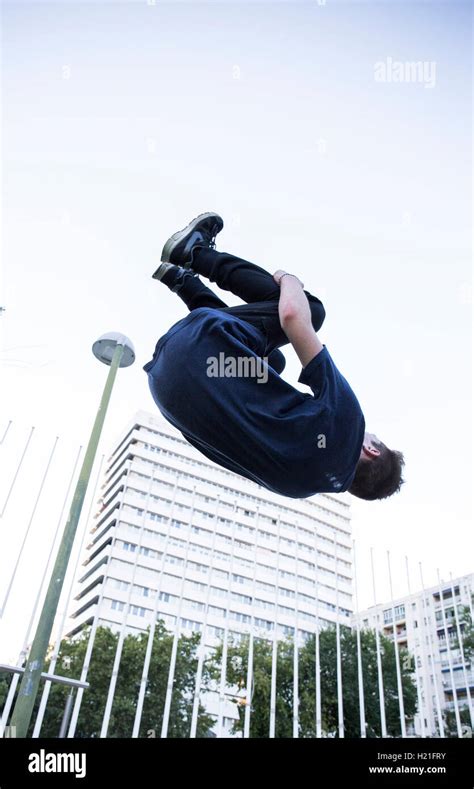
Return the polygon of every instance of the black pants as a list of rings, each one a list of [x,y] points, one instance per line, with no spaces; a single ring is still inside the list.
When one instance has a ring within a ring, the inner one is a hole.
[[[193,253],[192,271],[169,271],[163,278],[163,282],[180,296],[190,311],[202,307],[211,307],[234,315],[258,328],[266,337],[266,356],[270,365],[279,373],[285,368],[285,358],[277,349],[289,343],[288,338],[281,328],[278,311],[280,288],[274,280],[271,274],[254,264],[229,254],[202,247]],[[214,282],[223,290],[227,290],[243,300],[245,304],[229,307],[198,278],[194,276],[192,272],[199,274]],[[325,318],[325,312],[322,302],[311,294],[305,291],[310,306],[314,331],[319,331]]]

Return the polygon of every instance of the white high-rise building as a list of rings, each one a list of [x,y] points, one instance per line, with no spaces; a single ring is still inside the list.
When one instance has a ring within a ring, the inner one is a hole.
[[[353,624],[358,623],[361,628],[377,629],[393,641],[395,631],[398,645],[407,649],[415,657],[415,676],[418,686],[418,712],[415,718],[413,733],[417,736],[434,737],[440,734],[439,717],[447,710],[455,712],[455,695],[457,700],[458,711],[469,708],[469,693],[474,696],[474,668],[463,654],[459,646],[464,628],[463,613],[467,609],[472,617],[474,589],[474,574],[468,574],[415,593],[388,603],[375,605],[353,616]],[[462,725],[463,734],[470,729]]]
[[[145,631],[154,618],[162,619],[169,630],[202,632],[205,645],[215,646],[227,631],[235,638],[251,631],[258,636],[283,638],[296,632],[300,640],[331,622],[350,624],[352,613],[352,573],[349,495],[327,495],[295,500],[279,496],[207,460],[160,417],[139,411],[120,437],[107,463],[100,510],[96,517],[67,630],[71,636],[95,621],[116,630],[124,627],[127,633]],[[211,698],[205,701],[208,712],[218,718],[218,731],[224,736],[237,713],[234,703],[223,706]]]

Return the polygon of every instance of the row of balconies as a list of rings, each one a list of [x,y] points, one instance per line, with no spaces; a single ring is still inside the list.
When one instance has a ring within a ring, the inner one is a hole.
[[[127,612],[127,625],[143,631],[149,626],[155,608],[155,598],[145,599],[137,593],[128,599],[128,591],[105,588],[99,611],[97,607],[101,599],[98,593],[73,614],[74,625],[73,630],[78,633],[85,624],[90,624],[97,614],[102,622],[115,622],[120,626],[124,621],[125,606],[129,605]],[[275,616],[251,609],[247,612],[243,611],[237,602],[232,603],[228,610],[237,612],[239,616],[245,616],[249,618],[247,622],[242,622],[232,616],[224,617],[210,610],[206,615],[205,611],[197,610],[195,606],[183,600],[180,606],[176,600],[167,601],[159,599],[157,607],[157,619],[162,615],[165,619],[170,616],[175,620],[177,615],[186,619],[197,621],[201,624],[201,632],[205,621],[210,629],[216,628],[221,631],[226,626],[231,630],[243,633],[249,632],[252,614],[256,617],[253,624],[255,631],[270,636],[274,633],[275,623]],[[293,629],[296,624],[294,615],[279,612],[277,618],[279,629]],[[298,622],[298,630],[314,633],[316,623],[300,618]],[[320,617],[320,625],[323,621],[335,623],[336,618],[329,613],[329,617]],[[271,623],[271,628],[265,627],[257,621],[261,619]],[[118,601],[122,608],[112,608],[111,600]],[[225,610],[227,606],[217,606]],[[134,611],[135,606],[141,613]]]
[[[212,539],[199,534],[193,534],[193,543],[202,547],[202,548],[210,550]],[[279,565],[281,570],[286,570],[289,572],[294,572],[294,559],[287,559],[280,557]],[[239,558],[243,559],[245,564],[250,561],[247,557],[247,550],[238,547],[234,549],[234,561],[239,564]],[[318,557],[320,568],[329,572],[334,569],[334,563],[329,560],[325,560],[324,557]],[[160,550],[160,542],[157,538],[156,544],[151,536],[145,541],[148,546]],[[227,567],[228,562],[219,556],[213,558],[216,566],[221,566],[222,561],[224,569]],[[126,513],[131,524],[135,520],[137,526],[141,526],[140,517],[134,517],[133,513]],[[351,586],[339,580],[340,591],[343,592],[347,589],[350,594]],[[276,568],[277,556],[268,555],[269,564]],[[127,537],[133,542],[136,542],[137,537],[131,529]],[[335,588],[335,577],[328,576],[327,580],[332,580],[334,590]],[[267,557],[263,552],[260,556],[261,564]],[[171,531],[172,536],[179,536],[179,531]],[[184,546],[173,546],[178,550],[184,551]],[[222,549],[218,541],[216,545],[217,551]],[[344,596],[345,603],[350,606],[350,601]],[[127,525],[122,523],[122,529],[127,530]],[[312,571],[309,571],[309,577],[312,578]]]
[[[326,569],[333,570],[334,559],[325,557],[321,548],[318,553],[318,559],[320,564]],[[126,516],[128,521],[141,525],[142,514],[127,511]],[[197,526],[201,525],[205,528],[208,523],[204,517],[201,519],[197,511],[193,520],[193,524]],[[232,527],[227,524],[219,524],[219,529],[228,536],[231,537],[232,533]],[[151,511],[156,511],[158,515],[160,509],[164,510],[166,508],[158,506]],[[262,551],[266,547],[265,542],[263,542],[258,546]],[[166,518],[169,514],[169,512],[161,512]],[[347,576],[347,583],[351,585],[351,579]],[[251,549],[253,550],[253,543],[249,543]],[[179,519],[179,510],[176,514],[177,519]],[[143,504],[143,502],[137,501],[137,504]],[[341,570],[341,567],[339,567],[339,574]],[[134,501],[133,497],[129,500]],[[101,523],[105,520],[105,516]],[[239,535],[237,535],[237,539],[239,539]],[[245,537],[242,538],[245,542]],[[337,564],[340,564],[339,559]]]
[[[276,590],[272,592],[256,589],[254,593],[252,579],[247,586],[231,580],[227,582],[229,590],[237,594],[241,594],[260,599],[273,606],[276,598]],[[278,605],[290,609],[288,616],[293,616],[297,606],[301,613],[314,615],[316,611],[316,601],[306,601],[303,597],[288,598],[280,592],[278,596]],[[163,590],[175,595],[180,588],[181,576],[174,576],[170,570],[165,572]],[[334,599],[331,600],[331,595],[319,594],[320,603],[318,607],[319,615],[323,617],[330,613],[336,617],[336,611],[326,608],[325,604],[334,605]],[[205,604],[208,597],[207,582],[203,590],[186,587],[186,596],[191,596],[199,603]],[[251,613],[257,607],[254,602],[250,603],[237,599],[232,603],[241,607],[245,613]],[[132,583],[139,583],[146,586],[134,577],[132,567],[129,574],[120,572],[120,580]],[[209,598],[216,600],[215,605],[226,604],[226,599],[209,593]],[[265,617],[265,610],[271,618],[272,610],[261,606],[257,606],[261,612],[261,617]],[[211,585],[219,587],[219,579],[210,578]],[[156,577],[152,583],[152,588],[156,588]],[[99,572],[94,582],[99,582],[100,578]]]
[[[109,559],[111,552],[111,538],[100,548],[107,552],[96,564],[91,572],[82,578],[84,585],[79,591],[76,600],[84,599],[90,593],[101,583],[108,570],[104,560]],[[113,549],[113,555],[130,562],[130,575],[133,575],[133,565],[136,555],[122,549],[116,545]],[[140,564],[147,566],[147,570],[156,577],[157,569],[157,558],[140,555]],[[336,605],[336,590],[325,589],[324,593],[320,593],[320,599],[324,600],[324,596],[332,605]],[[299,610],[314,613],[316,604],[299,599]],[[131,542],[125,523],[119,526],[116,536]],[[259,589],[258,596],[270,603],[274,602],[275,596],[273,592],[267,592]],[[186,552],[184,547],[174,546],[172,552],[184,559]],[[202,580],[202,576],[197,570],[195,572],[188,566],[189,580],[193,580],[192,575],[196,576],[195,580]],[[252,587],[252,581],[249,577],[249,585],[235,584],[235,591],[239,592]],[[320,616],[333,613],[320,605]],[[118,575],[127,581],[127,575],[123,574],[122,568]],[[288,598],[288,607],[294,606],[293,599]],[[280,603],[284,604],[283,596],[280,594]],[[339,601],[340,608],[348,607]],[[181,576],[177,575],[177,583]]]
[[[107,500],[102,503],[102,508],[95,518],[102,515],[91,531],[94,532],[98,530],[102,524],[104,524],[112,511],[120,504],[119,499],[115,500],[122,491],[125,483],[124,476],[125,468],[115,482],[113,488],[109,488],[108,493]],[[126,496],[126,500],[137,501],[137,504],[143,504],[143,497],[138,494],[134,494],[133,490],[127,489]],[[253,518],[239,512],[239,521],[244,523],[253,524]],[[200,502],[199,505],[201,509],[213,515],[213,507]],[[196,525],[201,522],[201,518],[205,523],[205,518],[196,511],[195,516]],[[340,560],[347,561],[347,554],[345,551],[341,556],[338,551]],[[167,505],[164,503],[160,507],[158,502],[154,510],[165,509]],[[325,541],[321,540],[323,544],[322,551],[325,547],[327,551],[332,546],[326,545]],[[108,505],[110,507],[109,511],[103,514]]]
[[[178,452],[176,445],[176,441],[173,435],[168,436],[163,428],[158,431],[165,434],[164,436],[160,436],[159,443],[152,428],[148,428],[147,425],[140,425],[136,427],[136,432],[132,434],[133,430],[128,433],[130,439],[135,438],[144,442],[161,446],[168,450]],[[327,509],[333,514],[340,519],[347,520],[349,527],[349,503],[343,501],[328,494],[322,494],[320,498],[322,502],[329,504],[330,503],[341,511],[332,510],[328,505]],[[179,440],[180,450],[188,450],[190,457],[194,458],[194,453],[192,449],[186,442]],[[209,461],[202,460],[207,466]],[[124,444],[123,440],[118,448]],[[116,456],[116,451],[112,457]]]
[[[466,687],[466,683],[463,677],[459,678],[455,678],[454,686],[456,690],[463,689],[465,690]],[[452,689],[452,684],[450,680],[443,680],[442,684],[444,689],[447,690]],[[471,689],[474,689],[474,678],[470,677],[470,680],[468,676],[468,684]]]
[[[107,481],[105,487],[110,488],[110,482],[114,476],[122,467],[127,458],[133,456],[138,459],[141,457],[145,459],[156,460],[153,453],[141,447],[136,447],[133,445],[146,436],[140,435],[138,431],[130,432],[130,440],[120,453],[115,455],[112,466],[109,466]],[[324,512],[319,511],[319,515],[315,512],[313,516],[338,521],[331,524],[339,530],[340,534],[348,533],[350,526],[347,522],[347,529],[342,529],[340,520],[335,513],[331,512],[328,508],[324,508]],[[179,465],[179,459],[170,457],[167,461],[174,469],[176,463],[176,472],[182,471]],[[254,491],[254,484],[242,478],[237,478],[244,488],[250,486]],[[269,491],[268,498],[271,502],[272,497]],[[132,446],[134,452],[129,452]]]

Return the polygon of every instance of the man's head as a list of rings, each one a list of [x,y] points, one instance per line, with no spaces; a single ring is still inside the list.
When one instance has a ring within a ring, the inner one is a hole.
[[[395,450],[390,450],[373,434],[365,433],[362,449],[355,476],[349,491],[353,495],[366,500],[374,500],[386,498],[399,491],[404,481],[402,477],[402,471],[404,464],[404,458],[402,453]]]

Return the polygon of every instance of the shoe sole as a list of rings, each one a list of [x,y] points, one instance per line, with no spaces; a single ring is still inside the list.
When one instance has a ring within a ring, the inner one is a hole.
[[[175,233],[168,239],[163,248],[161,256],[161,262],[171,263],[170,258],[174,250],[190,233],[194,231],[201,221],[208,218],[215,217],[221,225],[219,232],[223,227],[223,220],[219,215],[213,212],[207,212],[199,215],[194,219],[182,230]]]
[[[168,265],[161,263],[152,276],[152,278],[156,279],[156,280],[160,281],[164,275],[169,269]]]

